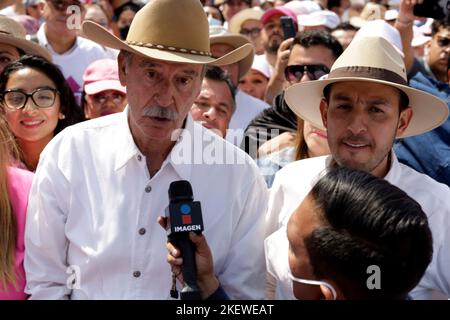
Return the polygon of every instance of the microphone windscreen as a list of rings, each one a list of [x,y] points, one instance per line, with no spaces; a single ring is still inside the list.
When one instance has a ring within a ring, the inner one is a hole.
[[[168,191],[169,193],[169,199],[171,202],[175,201],[192,200],[193,198],[193,193],[191,185],[188,181],[184,180],[178,180],[180,181],[175,181],[171,183]]]

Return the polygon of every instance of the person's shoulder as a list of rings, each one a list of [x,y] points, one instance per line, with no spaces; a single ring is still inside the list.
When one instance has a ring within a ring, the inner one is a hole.
[[[89,39],[79,36],[77,38],[77,43],[78,47],[84,50],[95,51],[102,52],[100,53],[105,53],[105,51],[103,47],[95,42]]]
[[[322,156],[318,157],[315,157],[294,161],[288,164],[281,169],[277,174],[281,177],[291,177],[299,174],[311,176],[311,175],[315,176],[326,168],[328,159],[329,161],[329,156]]]
[[[250,95],[246,93],[241,90],[238,90],[236,96],[236,104],[241,104],[250,107],[258,108],[261,111],[265,109],[270,108],[270,105],[265,102]]]
[[[8,166],[7,169],[8,181],[10,181],[11,185],[15,186],[28,187],[28,189],[31,185],[34,174],[33,172],[26,170],[13,166]]]

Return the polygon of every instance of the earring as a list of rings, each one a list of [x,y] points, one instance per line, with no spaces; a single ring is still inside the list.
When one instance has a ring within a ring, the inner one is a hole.
[[[59,119],[61,120],[65,119],[65,115],[60,113],[59,115]]]

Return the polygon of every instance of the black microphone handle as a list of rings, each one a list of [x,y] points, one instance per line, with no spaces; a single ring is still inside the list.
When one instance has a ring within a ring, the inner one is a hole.
[[[188,239],[188,235],[187,234],[177,237],[178,246],[181,251],[183,261],[182,268],[183,279],[185,284],[183,288],[180,293],[181,300],[201,300],[201,292],[198,286],[197,281],[197,277],[195,255],[195,245]]]

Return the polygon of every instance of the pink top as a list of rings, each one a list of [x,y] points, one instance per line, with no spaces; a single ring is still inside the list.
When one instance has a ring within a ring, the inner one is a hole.
[[[7,179],[8,191],[13,210],[16,218],[17,228],[17,234],[16,253],[15,264],[17,279],[17,283],[18,291],[12,285],[5,291],[0,288],[0,300],[11,299],[20,300],[27,299],[27,295],[24,293],[25,283],[26,283],[23,263],[24,259],[24,253],[25,249],[24,242],[24,233],[25,229],[26,213],[28,202],[28,197],[31,186],[33,175],[33,173],[28,171],[12,167],[7,167]]]

